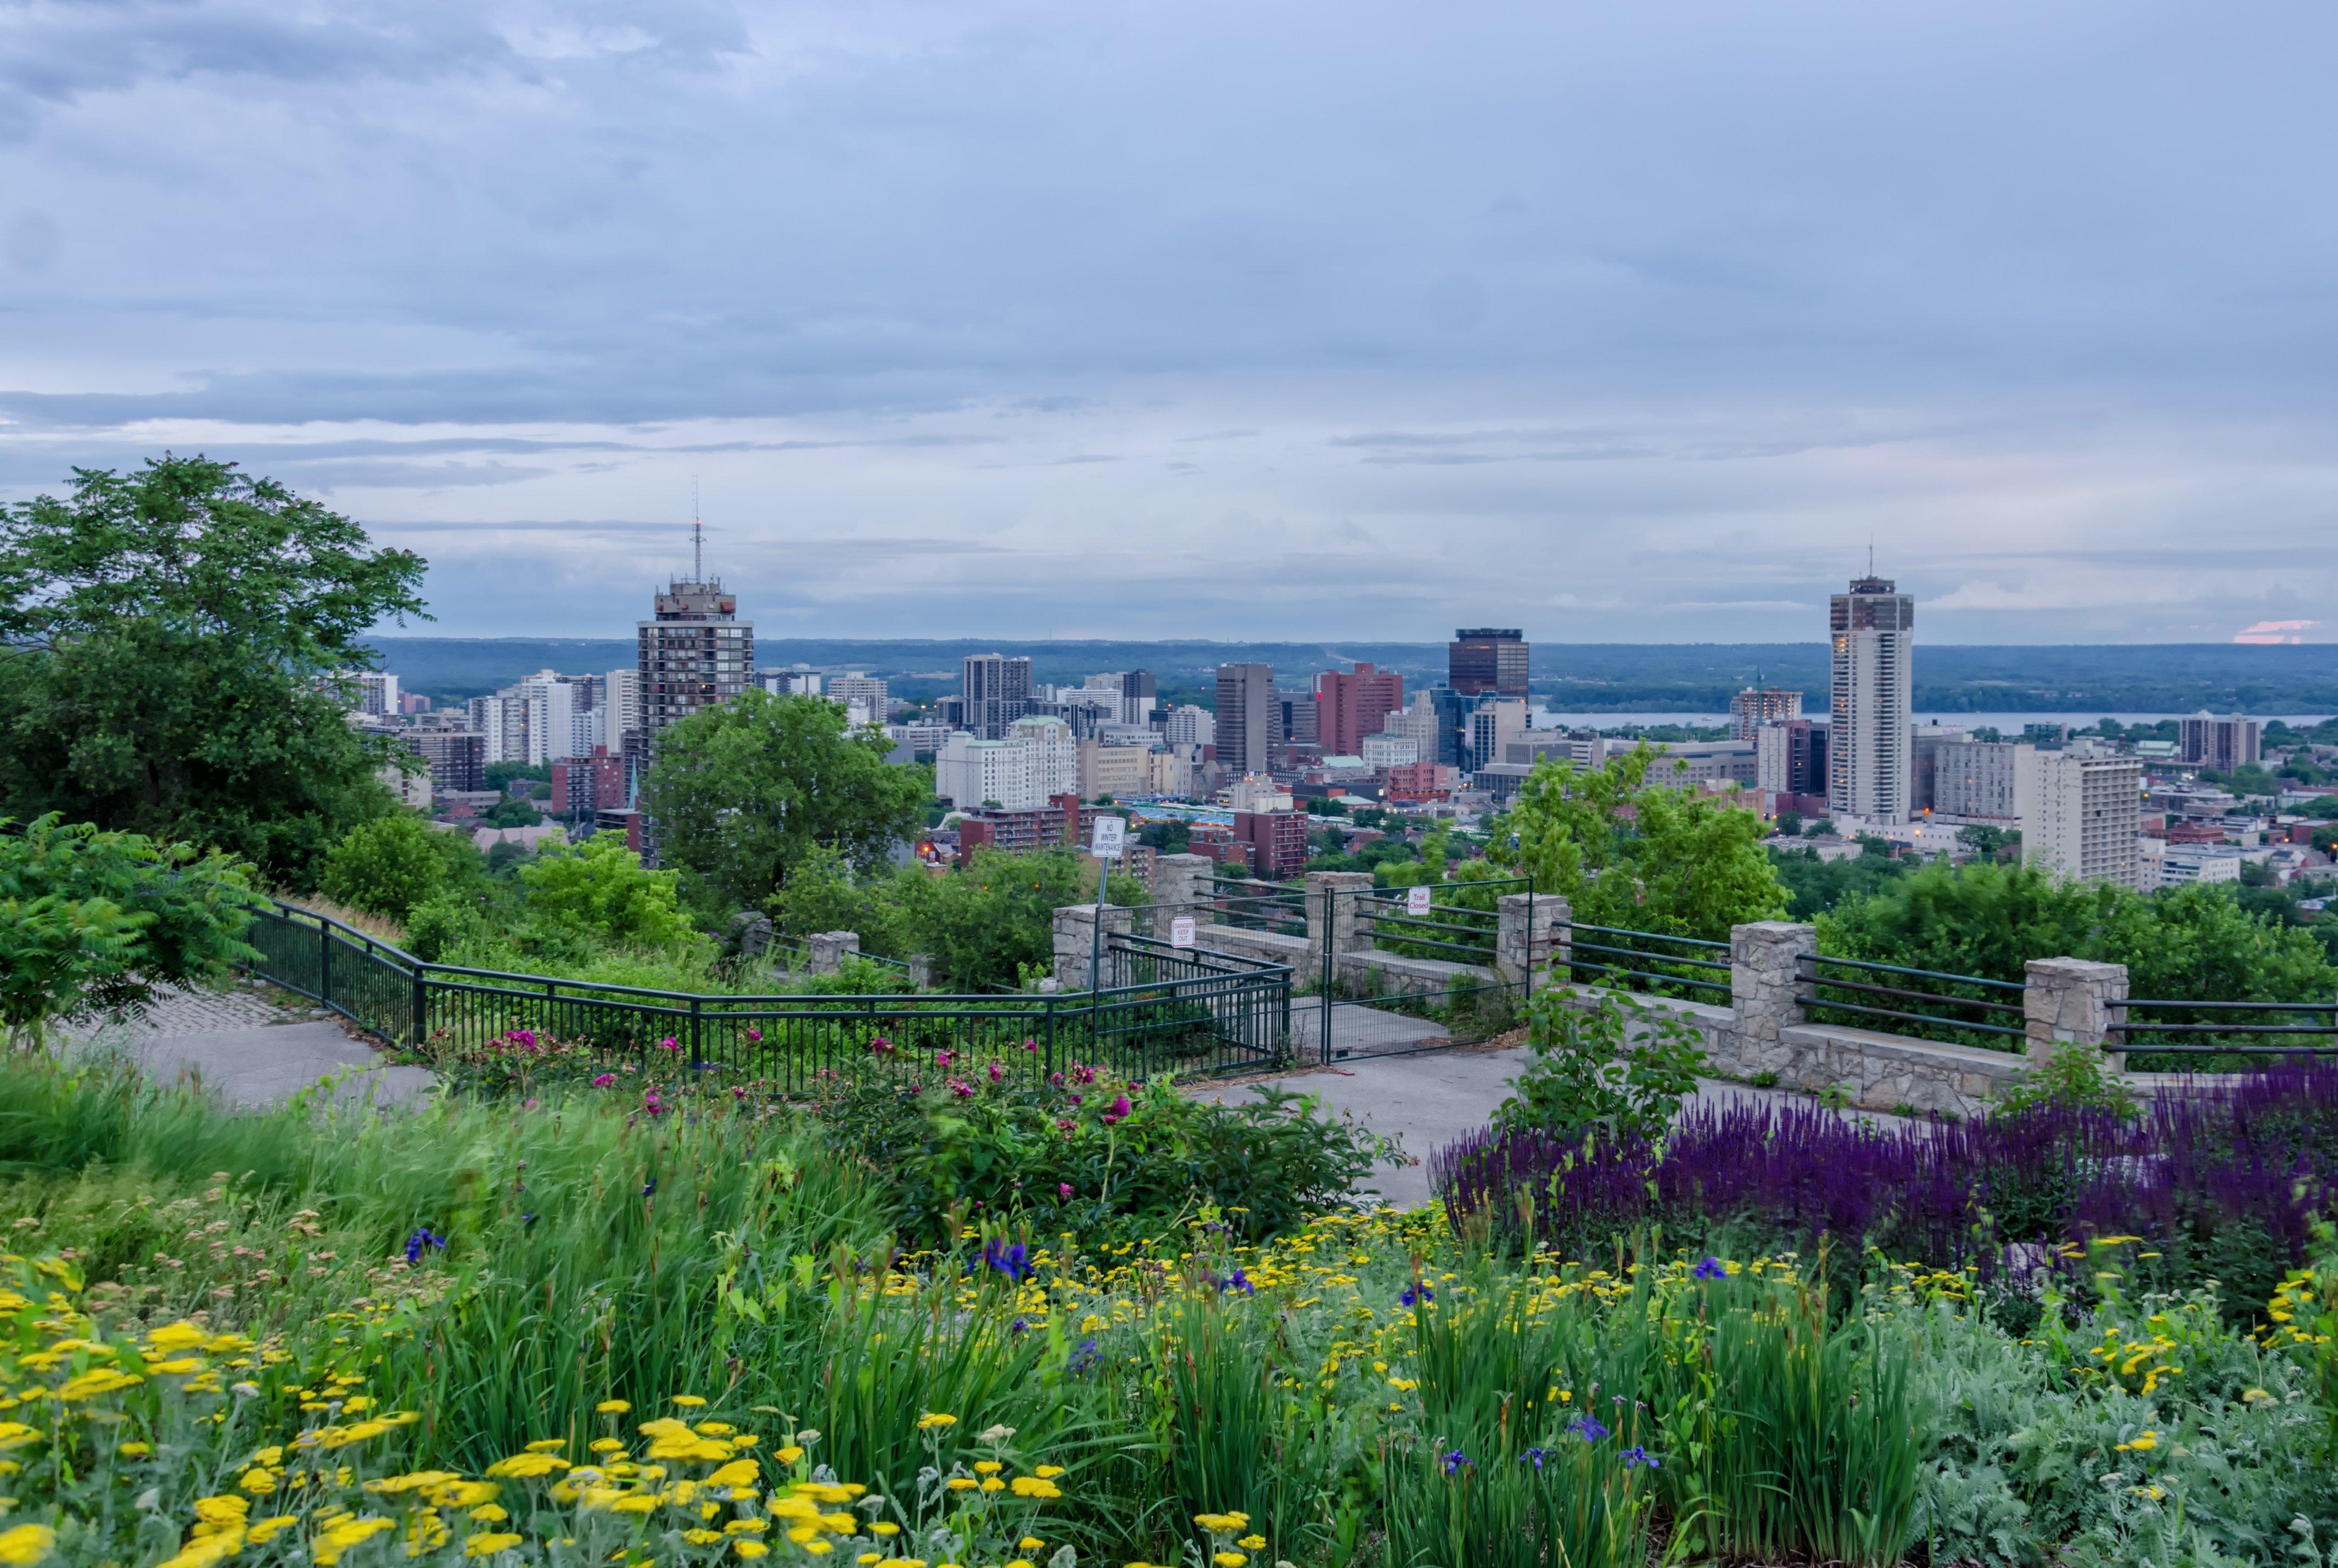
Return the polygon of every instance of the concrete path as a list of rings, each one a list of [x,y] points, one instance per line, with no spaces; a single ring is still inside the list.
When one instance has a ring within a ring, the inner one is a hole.
[[[275,1105],[329,1080],[334,1099],[387,1105],[408,1104],[435,1082],[435,1074],[422,1067],[390,1065],[320,1009],[285,1005],[253,989],[237,987],[216,991],[165,990],[143,1014],[123,1024],[91,1024],[72,1036],[69,1048],[85,1052],[116,1051],[139,1064],[152,1081],[167,1083],[189,1082],[218,1093],[231,1108],[253,1109]]]
[[[1331,1009],[1331,1027],[1335,1060],[1410,1050],[1450,1038],[1445,1026],[1437,1021],[1355,1003],[1335,1003]],[[1320,1054],[1317,1046],[1323,1026],[1323,1010],[1318,998],[1294,998],[1291,1013],[1292,1049],[1311,1058]]]
[[[1351,1116],[1370,1131],[1399,1138],[1411,1164],[1376,1171],[1362,1189],[1399,1207],[1414,1207],[1431,1200],[1427,1158],[1430,1153],[1485,1127],[1528,1056],[1524,1047],[1497,1050],[1429,1052],[1423,1054],[1353,1059],[1341,1066],[1299,1073],[1269,1081],[1275,1087],[1316,1095],[1328,1113]],[[1739,1102],[1809,1103],[1809,1095],[1702,1079],[1692,1103],[1725,1104]],[[1252,1084],[1222,1089],[1196,1088],[1196,1096],[1224,1103],[1254,1097]],[[1898,1118],[1862,1113],[1879,1123],[1896,1124]]]

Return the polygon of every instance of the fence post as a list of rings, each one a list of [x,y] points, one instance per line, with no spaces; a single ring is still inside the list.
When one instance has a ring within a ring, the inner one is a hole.
[[[1349,952],[1370,949],[1371,937],[1361,932],[1357,914],[1357,898],[1369,896],[1375,880],[1371,873],[1310,872],[1305,874],[1305,885],[1310,894],[1321,890],[1321,899],[1308,898],[1309,938],[1315,956],[1321,959],[1327,980],[1327,991],[1339,981],[1340,959]]]
[[[331,962],[331,927],[320,918],[319,924],[319,1003],[329,1010],[331,993],[330,976]]]
[[[1783,1031],[1806,1022],[1801,983],[1802,958],[1817,954],[1813,925],[1773,920],[1732,926],[1730,950],[1733,1024],[1739,1061],[1723,1065],[1748,1073],[1768,1071],[1792,1076],[1793,1054],[1783,1044]]]
[[[1164,942],[1171,937],[1171,923],[1180,913],[1194,916],[1197,926],[1213,924],[1201,906],[1210,901],[1213,866],[1206,857],[1192,854],[1163,855],[1156,859],[1153,888],[1154,916],[1152,936]]]
[[[422,964],[417,959],[411,972],[410,1038],[409,1048],[420,1049],[428,1037],[427,1013],[427,988]]]
[[[807,935],[804,941],[808,956],[807,969],[811,975],[828,975],[837,973],[847,957],[859,955],[860,935],[850,931],[831,931]]]
[[[689,1053],[691,1068],[694,1073],[702,1063],[702,998],[693,995],[691,998],[689,1029],[690,1044]]]
[[[2108,1045],[2109,1037],[2121,1021],[2130,980],[2126,965],[2057,957],[2031,960],[2026,964],[2024,998],[2025,1028],[2032,1070],[2043,1069],[2057,1052],[2073,1045],[2106,1053],[2112,1073],[2125,1072],[2126,1051]]]
[[[1494,969],[1498,977],[1514,984],[1522,984],[1530,995],[1537,954],[1549,948],[1555,921],[1567,905],[1566,899],[1541,897],[1531,892],[1500,895],[1497,901],[1497,924]]]
[[[1056,1069],[1056,993],[1046,993],[1045,997],[1046,1050],[1043,1077],[1051,1080]]]

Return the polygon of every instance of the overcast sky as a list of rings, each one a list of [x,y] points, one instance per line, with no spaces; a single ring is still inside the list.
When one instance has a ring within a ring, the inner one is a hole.
[[[201,0],[0,0],[0,499],[61,488],[72,468],[198,449],[278,476],[428,556],[437,632],[625,636],[663,573],[686,565],[693,476],[715,565],[764,634],[1443,638],[1458,623],[1518,624],[1538,641],[1815,640],[1828,593],[1866,561],[1920,595],[1919,638],[1947,642],[2202,641],[2338,634],[2338,8],[2323,5],[1964,0],[1012,4]]]

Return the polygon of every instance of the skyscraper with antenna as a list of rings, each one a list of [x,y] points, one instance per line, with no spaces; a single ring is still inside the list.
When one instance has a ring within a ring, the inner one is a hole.
[[[1871,543],[1869,573],[1831,598],[1831,731],[1828,754],[1830,811],[1874,825],[1896,825],[1909,821],[1912,768],[1911,711],[1913,599],[1873,573]]]
[[[752,682],[753,623],[737,618],[735,597],[703,565],[703,522],[698,515],[694,498],[692,529],[693,565],[689,578],[671,577],[665,589],[653,595],[653,617],[637,622],[639,730],[626,737],[624,747],[631,791],[637,791],[640,778],[654,759],[658,736],[673,723],[737,696]],[[654,832],[644,832],[644,857],[653,857]]]

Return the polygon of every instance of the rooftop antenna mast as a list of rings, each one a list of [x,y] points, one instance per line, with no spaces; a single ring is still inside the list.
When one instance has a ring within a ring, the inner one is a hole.
[[[693,475],[693,581],[701,583],[704,582],[702,569],[702,523],[700,518],[699,485],[697,476]]]

